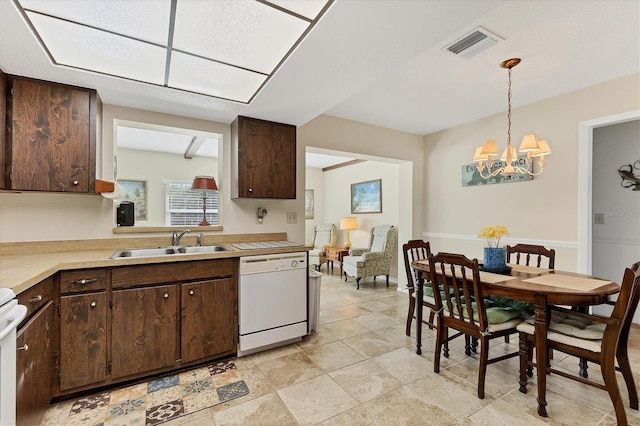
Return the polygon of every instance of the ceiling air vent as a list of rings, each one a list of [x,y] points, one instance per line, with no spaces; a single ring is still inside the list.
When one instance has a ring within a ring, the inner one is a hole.
[[[477,27],[477,28],[457,39],[443,48],[446,51],[457,56],[468,58],[477,54],[503,40],[502,38],[482,27]]]

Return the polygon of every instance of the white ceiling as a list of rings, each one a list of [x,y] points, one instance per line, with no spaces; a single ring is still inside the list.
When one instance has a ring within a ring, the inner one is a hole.
[[[513,107],[518,107],[640,71],[640,1],[634,0],[477,1],[337,0],[249,105],[82,71],[53,66],[10,0],[0,0],[0,68],[9,73],[97,89],[105,103],[229,123],[239,114],[301,126],[321,113],[421,135],[427,134],[506,111],[506,71],[497,66],[503,59],[520,56],[523,61],[513,72]],[[469,59],[454,56],[441,50],[445,45],[480,25],[506,40]]]

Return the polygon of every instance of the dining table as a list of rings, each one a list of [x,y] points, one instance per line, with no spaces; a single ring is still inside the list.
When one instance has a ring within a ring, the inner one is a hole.
[[[621,290],[619,284],[592,276],[553,269],[547,269],[515,264],[507,264],[506,270],[499,273],[480,270],[481,291],[486,295],[500,296],[519,301],[529,302],[535,305],[535,330],[537,389],[538,393],[537,399],[538,405],[537,411],[540,416],[546,417],[546,382],[548,357],[547,342],[547,330],[550,317],[550,306],[557,305],[584,307],[604,303]],[[416,260],[411,265],[419,271],[416,292],[416,300],[422,300],[424,282],[430,278],[428,260]],[[423,303],[416,303],[416,353],[421,354]]]

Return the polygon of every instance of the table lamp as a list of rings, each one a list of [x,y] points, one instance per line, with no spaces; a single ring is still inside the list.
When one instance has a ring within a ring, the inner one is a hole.
[[[211,226],[206,219],[206,202],[207,198],[206,196],[207,192],[212,191],[218,190],[215,180],[212,176],[196,176],[193,181],[191,189],[193,191],[197,191],[202,192],[203,196],[203,219],[199,226]]]
[[[357,217],[343,217],[340,221],[340,230],[346,230],[346,239],[343,246],[347,249],[351,248],[351,243],[349,234],[350,230],[354,230],[357,229]]]

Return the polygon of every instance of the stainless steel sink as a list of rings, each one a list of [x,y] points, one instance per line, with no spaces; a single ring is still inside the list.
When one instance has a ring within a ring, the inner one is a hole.
[[[117,258],[136,257],[148,257],[159,256],[172,255],[177,253],[177,248],[168,247],[164,248],[152,248],[130,249],[125,249],[116,251],[111,257],[111,259]]]
[[[212,245],[208,246],[174,246],[155,248],[146,248],[124,249],[116,251],[110,258],[112,259],[134,257],[152,257],[182,254],[192,254],[211,253],[227,251],[231,251],[232,249],[228,247],[220,245]]]
[[[178,250],[179,253],[193,254],[208,253],[221,252],[225,251],[229,251],[233,250],[228,247],[220,245],[210,245],[208,246],[193,246],[179,247]]]

